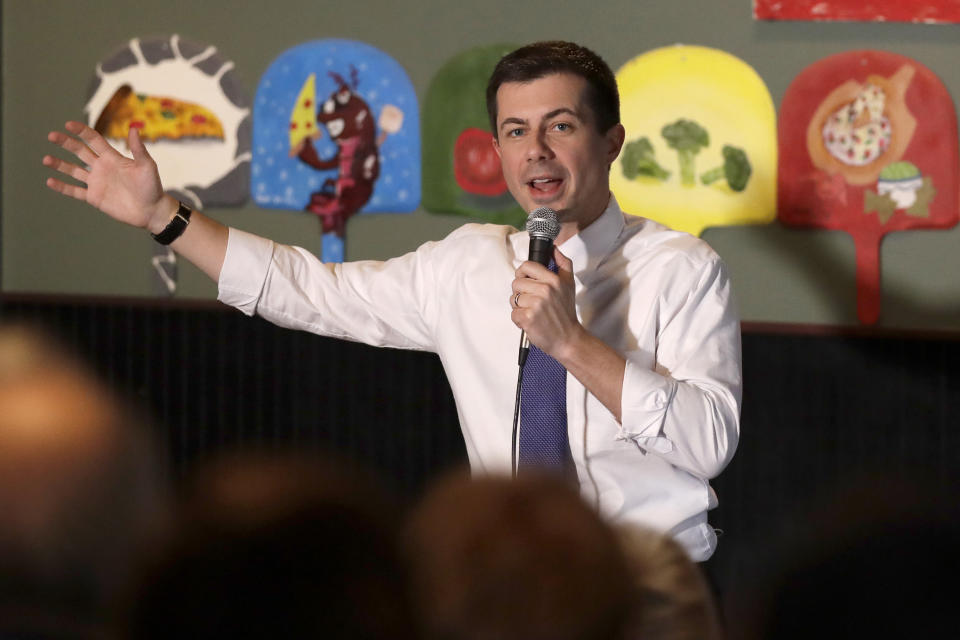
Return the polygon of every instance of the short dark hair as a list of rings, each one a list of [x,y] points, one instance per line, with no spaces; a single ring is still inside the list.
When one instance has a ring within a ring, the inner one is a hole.
[[[605,133],[613,126],[620,122],[620,107],[619,94],[614,73],[603,59],[588,48],[567,41],[541,41],[522,47],[504,56],[497,64],[488,82],[486,93],[487,109],[494,137],[497,138],[497,93],[500,86],[507,82],[527,82],[558,73],[572,73],[587,80],[586,100],[595,117],[595,125],[600,133]]]

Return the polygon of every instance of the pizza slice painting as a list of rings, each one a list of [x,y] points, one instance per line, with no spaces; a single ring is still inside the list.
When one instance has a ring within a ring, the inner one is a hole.
[[[185,138],[214,138],[222,141],[224,137],[223,125],[214,113],[202,106],[186,101],[164,96],[151,96],[141,93],[136,93],[130,85],[124,83],[113,95],[97,119],[94,129],[105,137],[117,140],[125,140],[131,128],[136,128],[143,140],[153,142],[162,139],[179,140]]]
[[[318,130],[316,114],[316,73],[311,73],[307,78],[297,97],[296,101],[290,116],[289,138],[290,146],[290,157],[297,156],[303,149],[307,139],[317,139],[322,136],[322,131]]]

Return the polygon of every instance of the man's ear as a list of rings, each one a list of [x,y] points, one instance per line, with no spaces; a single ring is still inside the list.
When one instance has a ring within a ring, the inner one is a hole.
[[[498,156],[498,157],[502,159],[502,155],[500,146],[497,138],[495,134],[492,138],[492,144]]]
[[[614,160],[618,157],[625,140],[625,129],[622,124],[618,123],[611,127],[605,135],[608,145],[608,164],[612,164]]]

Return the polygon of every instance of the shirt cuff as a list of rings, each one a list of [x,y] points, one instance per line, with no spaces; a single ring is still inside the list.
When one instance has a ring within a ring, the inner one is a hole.
[[[238,309],[248,316],[254,315],[260,298],[274,251],[274,241],[235,229],[230,227],[226,252],[218,283],[218,300]]]
[[[663,435],[663,427],[666,413],[676,391],[677,383],[669,378],[633,363],[628,359],[625,366],[621,406],[621,426],[619,439],[636,441],[641,447],[663,454],[673,451],[673,443]]]

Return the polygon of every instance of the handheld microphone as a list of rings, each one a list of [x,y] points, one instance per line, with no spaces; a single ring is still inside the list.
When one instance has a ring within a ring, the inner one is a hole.
[[[529,245],[528,260],[547,266],[553,254],[553,243],[560,231],[560,225],[555,211],[548,207],[541,207],[529,213],[526,226],[529,236]],[[518,364],[522,367],[529,352],[529,342],[524,331],[521,335],[521,343],[518,358]]]
[[[552,255],[553,243],[560,231],[560,227],[556,212],[552,209],[547,207],[540,207],[529,214],[526,225],[530,238],[528,260],[547,266]]]

